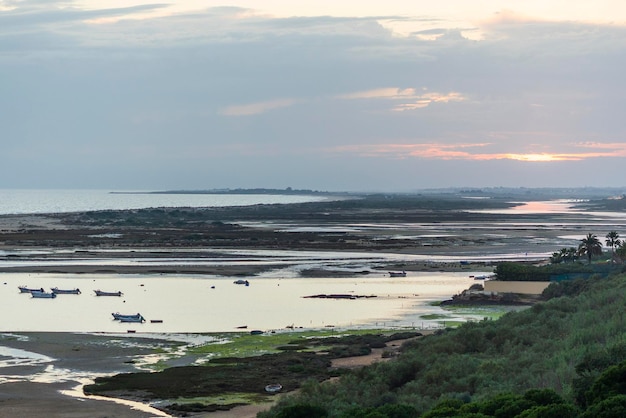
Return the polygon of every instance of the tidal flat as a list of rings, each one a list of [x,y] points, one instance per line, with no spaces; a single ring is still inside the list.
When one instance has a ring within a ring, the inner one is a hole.
[[[577,245],[579,238],[589,232],[602,236],[610,230],[621,230],[626,224],[623,212],[586,212],[568,203],[541,202],[546,196],[503,196],[486,199],[468,199],[464,196],[409,196],[377,195],[344,200],[284,205],[263,205],[247,208],[163,208],[140,210],[28,215],[5,215],[0,217],[0,268],[2,292],[21,303],[70,303],[64,294],[54,301],[19,300],[16,285],[36,285],[35,279],[46,278],[45,285],[68,279],[67,285],[104,280],[128,280],[134,284],[127,292],[143,290],[159,280],[194,279],[210,284],[212,280],[233,286],[232,282],[238,279],[278,284],[270,281],[311,279],[333,281],[375,279],[391,286],[388,271],[406,271],[409,278],[430,273],[456,273],[465,280],[477,272],[490,272],[499,260],[513,260],[532,263],[543,261],[558,249]],[[198,358],[190,351],[169,363],[163,353],[180,343],[163,343],[152,337],[146,346],[132,344],[117,346],[117,335],[78,332],[31,333],[29,338],[21,339],[17,320],[6,317],[1,325],[6,336],[0,344],[55,359],[61,363],[3,364],[0,397],[4,411],[13,411],[15,416],[63,416],[69,409],[77,416],[155,416],[131,407],[89,398],[78,401],[60,392],[91,381],[96,377],[141,370],[149,359],[160,368],[194,365]],[[409,318],[416,304],[398,297],[402,310],[396,317]],[[248,318],[230,323],[229,329],[241,326],[270,329],[250,323]],[[306,320],[297,325],[286,316],[280,322],[282,329],[290,325],[306,327]],[[134,311],[129,300],[117,299],[122,308]],[[90,306],[82,308],[85,313],[99,299],[90,295]],[[102,310],[109,325],[111,305]],[[56,342],[46,342],[36,335],[53,337]],[[117,395],[137,400],[137,393]],[[319,329],[336,321],[329,321],[310,328]],[[15,363],[15,356],[3,355],[4,360]],[[123,337],[142,340],[140,329],[138,334]],[[423,302],[429,306],[442,294]],[[318,285],[307,294],[321,293]],[[162,319],[157,312],[152,318]],[[94,290],[86,286],[85,293]]]

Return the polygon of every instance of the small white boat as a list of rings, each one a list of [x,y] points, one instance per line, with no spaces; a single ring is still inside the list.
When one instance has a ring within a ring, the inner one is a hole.
[[[137,317],[139,318],[129,317],[124,317],[119,319],[120,322],[123,323],[142,323],[146,321],[144,317],[142,316]]]
[[[121,322],[142,322],[143,317],[140,313],[134,314],[122,314],[115,312],[117,313],[112,313],[114,320],[118,320]]]
[[[56,294],[51,292],[47,292],[43,291],[34,290],[30,292],[33,298],[44,298],[49,299],[56,298]]]
[[[282,390],[282,385],[277,383],[273,384],[270,384],[265,386],[265,391],[269,393],[276,393]]]

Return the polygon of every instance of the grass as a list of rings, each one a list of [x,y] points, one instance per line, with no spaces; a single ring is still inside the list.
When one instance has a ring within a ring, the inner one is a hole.
[[[460,317],[480,319],[485,319],[494,320],[498,319],[507,313],[512,311],[516,311],[529,308],[526,306],[521,307],[517,306],[461,306],[448,305],[444,309],[452,314],[456,317]]]
[[[171,399],[167,402],[174,404],[182,405],[197,404],[227,406],[249,404],[256,404],[270,402],[272,401],[272,395],[264,395],[249,393],[226,393],[221,395],[189,398],[179,398]]]
[[[347,331],[333,330],[313,330],[282,332],[278,333],[256,335],[252,335],[248,333],[234,333],[215,335],[219,338],[219,342],[205,344],[192,347],[186,351],[190,354],[207,356],[207,360],[222,357],[248,357],[266,354],[277,353],[284,350],[285,347],[290,347],[298,349],[308,346],[307,340],[315,338],[337,337],[348,335],[361,335],[372,334],[391,335],[398,332],[398,330],[380,329],[345,330]]]
[[[185,358],[184,364],[211,365],[210,361],[226,357],[231,358],[244,358],[290,351],[301,352],[305,351],[316,352],[328,350],[332,345],[323,345],[318,342],[310,344],[309,340],[334,337],[353,336],[372,334],[387,336],[408,331],[416,331],[412,329],[358,329],[342,330],[334,328],[321,330],[295,330],[257,335],[252,335],[248,332],[218,333],[205,335],[213,337],[213,341],[197,345],[182,346],[178,345],[173,349],[156,348],[153,355],[159,358],[155,361],[138,361],[142,370],[161,371],[181,364],[181,359]]]
[[[450,318],[450,315],[442,314],[427,314],[425,315],[421,315],[420,318],[426,320],[434,320],[445,319]]]

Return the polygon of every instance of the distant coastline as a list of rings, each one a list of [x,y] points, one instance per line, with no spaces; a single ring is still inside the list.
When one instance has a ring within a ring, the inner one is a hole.
[[[307,189],[293,189],[289,187],[284,189],[262,188],[249,188],[243,189],[239,188],[235,189],[226,188],[218,189],[196,190],[174,190],[152,191],[142,192],[114,191],[110,194],[204,194],[237,195],[303,195],[354,196],[358,194],[347,192],[332,192]]]

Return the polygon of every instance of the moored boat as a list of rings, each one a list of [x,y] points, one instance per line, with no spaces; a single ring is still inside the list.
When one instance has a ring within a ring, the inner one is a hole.
[[[20,293],[32,293],[33,291],[40,292],[44,292],[44,289],[42,288],[37,289],[33,288],[29,288],[25,286],[18,286],[18,288],[20,291]]]
[[[60,289],[56,287],[52,288],[51,289],[52,293],[57,294],[81,294],[80,288],[79,290],[78,288],[72,289]]]
[[[146,321],[144,317],[140,315],[140,316],[136,318],[134,317],[123,317],[118,320],[122,323],[142,323]]]
[[[406,271],[397,272],[393,272],[391,271],[387,273],[389,273],[390,277],[406,277]]]
[[[34,290],[30,292],[33,298],[45,298],[47,299],[56,298],[56,294],[55,294],[51,292],[47,292],[43,291]]]
[[[124,294],[120,291],[114,292],[110,292],[98,290],[94,290],[96,296],[121,296]]]
[[[112,313],[114,320],[124,321],[123,320],[129,321],[138,320],[144,317],[139,313],[135,314],[122,314],[115,312],[117,313]]]

